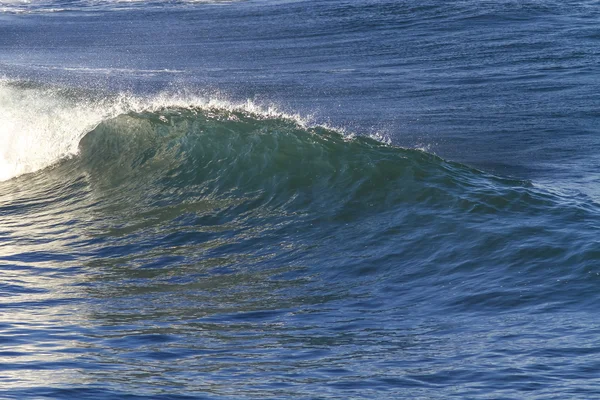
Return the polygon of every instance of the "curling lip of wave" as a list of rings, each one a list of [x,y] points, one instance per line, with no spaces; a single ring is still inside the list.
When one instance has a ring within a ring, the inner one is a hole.
[[[280,111],[274,106],[263,106],[248,100],[244,102],[234,102],[213,97],[204,97],[193,94],[174,94],[164,93],[145,98],[125,93],[116,95],[93,98],[66,88],[36,87],[26,83],[0,80],[0,141],[4,144],[0,152],[0,181],[7,180],[23,174],[34,172],[52,165],[60,160],[77,154],[80,140],[104,121],[124,114],[147,112],[158,113],[165,110],[206,110],[237,111],[250,114],[259,119],[271,119],[276,118],[289,120],[302,127],[316,125],[310,116],[305,117]],[[326,127],[346,136],[353,136],[342,129]],[[386,141],[382,135],[373,139]]]

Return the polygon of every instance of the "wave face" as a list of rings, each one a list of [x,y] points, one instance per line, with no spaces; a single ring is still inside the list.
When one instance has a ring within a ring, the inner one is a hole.
[[[53,372],[50,389],[34,378],[17,377],[21,370],[10,363],[2,369],[18,383],[3,390],[10,396],[31,396],[43,390],[52,397],[125,397],[122,381],[135,382],[141,371],[152,376],[158,368],[169,367],[159,375],[177,383],[165,391],[174,395],[182,384],[190,394],[204,392],[206,379],[216,379],[209,390],[218,397],[234,391],[252,396],[281,393],[270,386],[273,377],[283,377],[293,396],[310,397],[334,387],[377,381],[394,394],[406,384],[395,380],[403,373],[420,392],[434,394],[431,382],[451,380],[453,386],[468,385],[474,373],[483,387],[492,388],[513,360],[504,339],[543,324],[547,331],[564,330],[564,321],[553,318],[559,312],[578,316],[568,324],[576,330],[595,322],[591,316],[597,302],[597,206],[583,197],[571,197],[536,188],[530,182],[496,177],[421,151],[397,148],[365,137],[348,137],[325,127],[310,127],[297,118],[210,102],[201,107],[158,99],[132,110],[134,99],[83,103],[62,102],[60,107],[39,94],[33,103],[27,88],[4,87],[3,107],[16,109],[26,98],[34,117],[22,122],[15,113],[2,114],[18,128],[37,127],[33,137],[67,141],[56,148],[41,146],[33,159],[53,159],[52,167],[0,182],[0,263],[14,278],[2,306],[18,311],[24,304],[44,312],[14,311],[18,320],[69,318],[60,332],[39,328],[34,333],[40,346],[53,349],[34,367]],[[455,345],[477,342],[481,335],[494,335],[489,348],[463,355],[469,361],[459,373],[442,378],[440,366],[457,357]],[[541,342],[540,347],[522,349],[530,358],[552,353],[551,374],[572,365],[571,357],[555,358],[554,344]],[[142,390],[149,396],[165,393],[164,383],[145,382]],[[16,335],[20,328],[14,321],[1,329],[6,336]],[[78,373],[57,374],[69,361],[78,365]],[[62,115],[82,115],[75,123],[61,120]],[[480,364],[492,356],[494,364],[483,372]],[[40,351],[37,344],[20,350],[24,354]],[[527,346],[529,335],[510,346]],[[61,281],[60,294],[51,287]],[[116,375],[106,364],[120,367]]]
[[[261,204],[298,211],[332,212],[353,204],[360,206],[374,198],[392,204],[421,196],[429,196],[427,187],[415,188],[411,182],[414,174],[436,174],[428,165],[442,162],[430,154],[389,147],[369,138],[349,138],[335,131],[321,127],[308,128],[294,119],[283,117],[268,117],[242,110],[229,110],[216,108],[196,109],[171,108],[156,112],[129,113],[103,122],[81,140],[78,165],[111,186],[119,182],[137,185],[140,177],[149,187],[179,185],[181,190],[196,193],[208,193],[212,196],[250,196]],[[395,188],[400,183],[403,188]]]

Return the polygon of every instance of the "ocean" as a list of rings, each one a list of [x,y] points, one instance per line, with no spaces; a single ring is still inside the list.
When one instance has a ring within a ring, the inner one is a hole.
[[[600,2],[596,0],[351,0],[38,0],[0,0],[0,399],[591,399],[600,397],[600,190]]]

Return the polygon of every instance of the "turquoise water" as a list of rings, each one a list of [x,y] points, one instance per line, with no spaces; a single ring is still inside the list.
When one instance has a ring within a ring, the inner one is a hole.
[[[598,64],[597,4],[593,2],[427,2],[355,1],[142,2],[90,1],[0,2],[0,367],[0,398],[154,398],[158,399],[323,398],[596,398],[600,393],[598,366],[600,325],[597,318],[600,209],[597,202]]]

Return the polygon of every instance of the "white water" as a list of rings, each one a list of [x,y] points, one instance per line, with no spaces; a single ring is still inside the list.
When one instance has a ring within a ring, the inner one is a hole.
[[[76,152],[78,141],[81,136],[98,124],[105,115],[102,105],[98,103],[92,104],[65,97],[60,90],[23,88],[6,81],[0,81],[0,180],[6,180],[21,174],[32,172],[45,167],[60,159]]]

